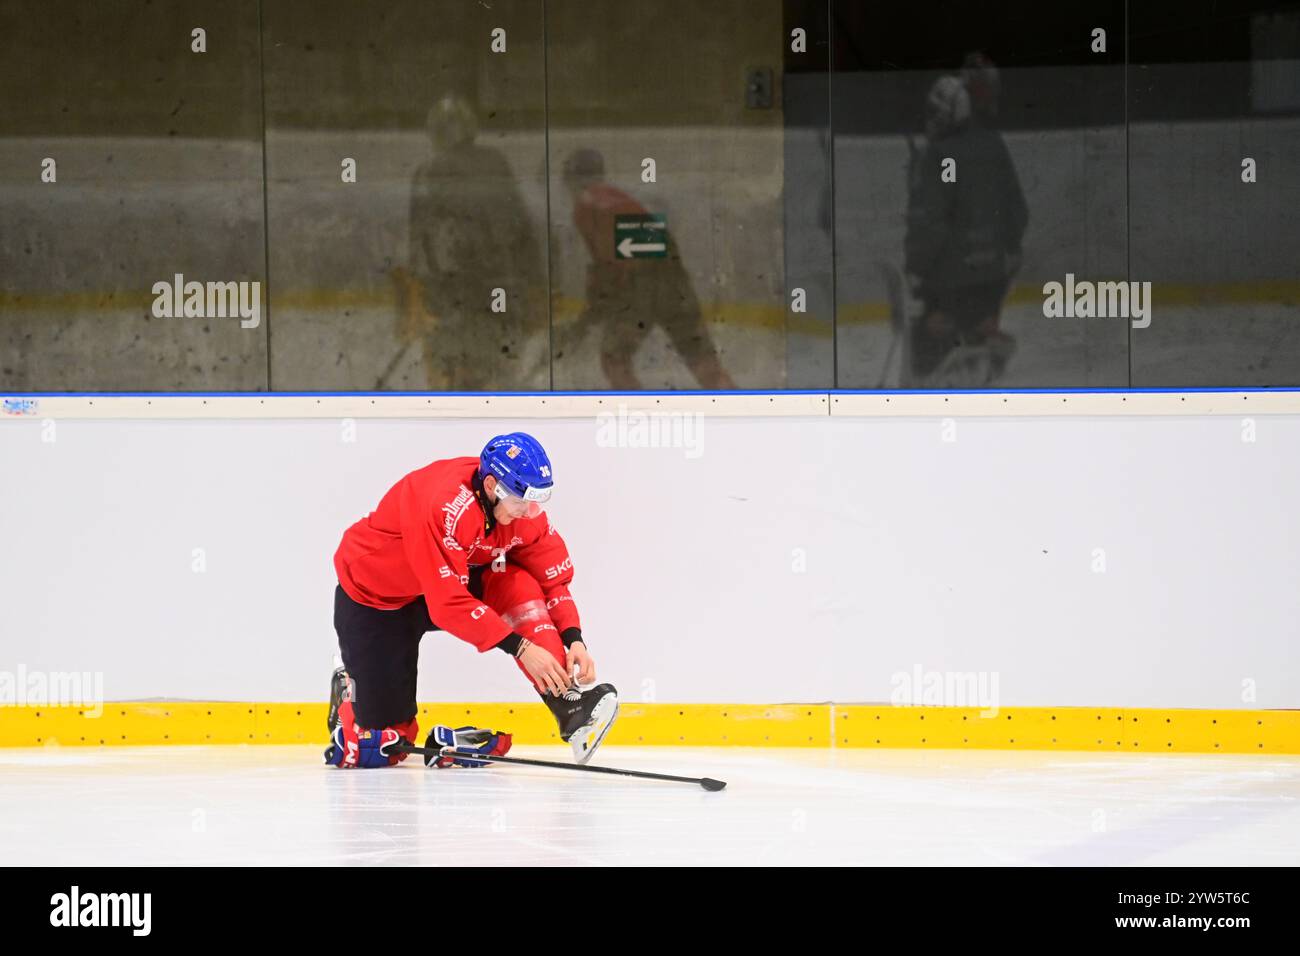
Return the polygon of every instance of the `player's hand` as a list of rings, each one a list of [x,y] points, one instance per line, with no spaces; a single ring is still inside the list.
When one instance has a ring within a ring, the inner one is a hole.
[[[541,692],[549,692],[558,696],[568,689],[570,682],[563,665],[548,651],[536,644],[530,644],[519,656],[520,661]]]
[[[594,683],[596,672],[595,665],[583,642],[577,640],[567,648],[565,669],[568,674],[573,674],[575,666],[579,667],[578,683],[585,684]]]

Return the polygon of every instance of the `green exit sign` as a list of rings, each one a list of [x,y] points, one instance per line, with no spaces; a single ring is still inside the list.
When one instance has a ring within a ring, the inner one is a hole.
[[[617,259],[649,258],[666,258],[668,237],[665,214],[615,214],[614,242]]]

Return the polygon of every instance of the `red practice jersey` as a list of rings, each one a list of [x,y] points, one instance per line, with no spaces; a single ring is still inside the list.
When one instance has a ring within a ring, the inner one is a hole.
[[[536,518],[520,518],[507,525],[494,521],[490,504],[473,483],[480,459],[467,457],[434,462],[405,476],[385,494],[375,510],[348,528],[333,559],[341,587],[355,602],[379,609],[397,609],[424,595],[431,620],[440,628],[486,651],[513,631],[498,614],[469,593],[469,568],[488,564],[500,556],[529,572],[541,586],[552,622],[560,633],[581,623],[568,586],[573,576],[573,565],[566,546],[544,512]]]
[[[574,221],[595,263],[603,265],[630,265],[631,260],[620,260],[616,253],[614,233],[615,217],[620,214],[647,215],[645,207],[626,193],[607,183],[596,183],[587,187],[576,200],[573,212]]]
[[[592,259],[588,273],[588,300],[598,299],[603,289],[607,294],[612,290],[628,291],[635,271],[639,268],[644,271],[644,263],[639,264],[629,259],[622,259],[617,255],[614,238],[616,217],[621,214],[648,215],[645,207],[624,192],[606,183],[596,183],[585,189],[575,202],[573,216],[575,224],[587,247]]]

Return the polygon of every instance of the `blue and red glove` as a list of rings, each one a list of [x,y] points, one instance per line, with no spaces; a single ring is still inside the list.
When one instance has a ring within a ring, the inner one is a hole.
[[[416,717],[405,723],[380,729],[362,728],[356,723],[352,701],[345,701],[339,706],[338,723],[333,733],[331,743],[324,753],[325,763],[344,769],[394,766],[407,758],[408,754],[392,752],[392,748],[401,741],[412,745],[418,734],[418,722]]]
[[[432,729],[425,743],[426,749],[436,750],[447,747],[455,747],[457,755],[425,755],[424,760],[427,767],[445,769],[454,766],[474,768],[490,765],[490,761],[472,759],[472,754],[505,755],[512,745],[512,734],[476,728],[468,726],[454,729],[440,724]],[[468,755],[463,758],[459,754]]]

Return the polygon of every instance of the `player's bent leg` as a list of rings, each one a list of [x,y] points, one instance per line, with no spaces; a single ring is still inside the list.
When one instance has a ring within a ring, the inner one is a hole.
[[[396,765],[406,757],[392,749],[401,739],[413,744],[418,736],[417,706],[415,695],[418,646],[421,635],[432,626],[422,600],[393,611],[378,610],[353,601],[339,585],[335,593],[334,620],[343,666],[335,671],[331,683],[331,743],[325,754],[326,762],[345,768]]]

